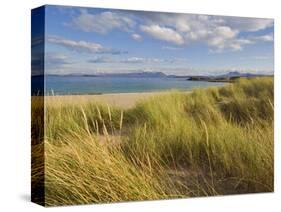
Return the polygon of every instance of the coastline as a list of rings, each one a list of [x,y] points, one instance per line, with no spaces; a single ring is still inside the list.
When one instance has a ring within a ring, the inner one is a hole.
[[[158,91],[160,92],[146,92],[124,93],[115,93],[95,94],[67,95],[45,96],[45,101],[48,106],[50,106],[54,107],[63,105],[67,104],[78,105],[82,105],[90,102],[94,102],[103,104],[107,104],[111,106],[119,107],[123,109],[129,109],[135,106],[139,101],[158,95],[162,95],[166,94],[171,91],[162,91],[164,92]],[[192,91],[181,91],[185,93],[189,93]]]

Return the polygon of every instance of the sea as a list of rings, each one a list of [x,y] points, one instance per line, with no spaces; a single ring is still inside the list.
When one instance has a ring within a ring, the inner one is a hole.
[[[197,88],[201,87],[218,86],[224,85],[225,83],[214,82],[198,81],[190,81],[185,78],[167,77],[122,77],[84,76],[45,76],[45,95],[70,95],[93,94],[123,93],[153,92],[173,90],[188,91]],[[38,79],[38,78],[31,79],[34,85]]]

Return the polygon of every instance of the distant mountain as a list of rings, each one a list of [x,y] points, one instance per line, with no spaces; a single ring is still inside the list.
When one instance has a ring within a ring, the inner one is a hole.
[[[164,77],[168,76],[161,72],[136,72],[134,73],[109,73],[101,74],[97,74],[97,76],[110,77],[140,77],[145,78],[143,77],[154,78]]]
[[[188,78],[191,76],[183,75],[167,75],[167,77],[172,78]]]
[[[238,79],[242,77],[250,78],[251,77],[255,77],[270,76],[268,75],[259,74],[247,73],[241,73],[237,71],[233,71],[225,74],[219,75],[213,76],[215,75],[203,76],[191,76],[186,80],[196,81],[200,81],[217,82],[233,82]]]
[[[68,76],[68,77],[70,76],[77,77],[81,76],[86,77],[139,77],[146,78],[144,77],[151,78],[158,78],[167,77],[167,75],[161,72],[132,72],[130,73],[107,73],[89,74],[72,74],[60,75],[50,74],[47,76],[59,76],[63,77]]]
[[[47,75],[49,76],[53,76],[66,77],[64,76],[71,77],[80,77],[78,76],[85,77],[129,77],[136,78],[134,77],[141,78],[185,78],[188,80],[204,80],[202,81],[215,80],[236,78],[243,77],[251,77],[266,76],[270,76],[268,75],[259,74],[247,73],[242,73],[238,71],[232,71],[224,74],[216,75],[176,75],[170,74],[172,75],[166,75],[165,73],[161,72],[152,72],[138,71],[140,72],[120,73],[107,73],[87,74],[80,74],[78,73],[61,75],[51,74]]]
[[[223,78],[230,77],[253,77],[262,76],[266,76],[262,74],[259,74],[247,73],[243,73],[236,71],[230,71],[232,72],[228,72],[228,73],[217,76],[215,77],[225,77]]]

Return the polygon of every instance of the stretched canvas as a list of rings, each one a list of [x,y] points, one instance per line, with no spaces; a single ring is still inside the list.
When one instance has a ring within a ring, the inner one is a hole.
[[[52,206],[166,199],[267,192],[273,192],[274,188],[274,74],[274,20],[265,18],[255,18],[124,10],[47,5],[31,10],[32,30],[31,34],[32,70],[32,201],[45,206]]]

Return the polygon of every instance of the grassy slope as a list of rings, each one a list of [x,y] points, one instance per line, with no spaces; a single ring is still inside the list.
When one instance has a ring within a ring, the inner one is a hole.
[[[273,99],[273,78],[257,78],[248,80],[244,79],[233,84],[218,88],[199,89],[189,94],[178,92],[172,92],[165,95],[157,96],[141,102],[134,108],[127,111],[102,105],[90,104],[82,107],[76,106],[54,107],[48,106],[46,115],[45,160],[46,166],[45,185],[46,205],[56,205],[154,199],[242,193],[249,192],[268,192],[273,190],[273,122],[274,118]]]

